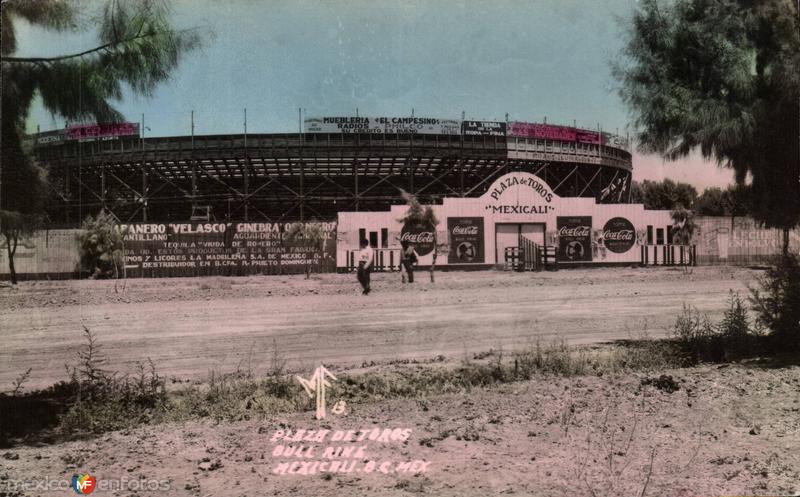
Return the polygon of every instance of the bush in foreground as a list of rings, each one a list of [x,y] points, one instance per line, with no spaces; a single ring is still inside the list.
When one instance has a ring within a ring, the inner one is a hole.
[[[779,264],[767,270],[765,274],[758,280],[758,287],[750,289],[750,299],[757,316],[758,323],[771,330],[771,337],[770,344],[773,350],[795,350],[800,348],[800,264],[795,256],[790,255],[782,258]]]
[[[706,315],[701,315],[697,309],[690,305],[684,304],[682,313],[678,316],[672,331],[672,335],[687,364],[695,364],[701,362],[717,362],[741,359],[761,352],[761,343],[760,339],[763,335],[763,328],[758,324],[753,324],[749,318],[747,308],[738,293],[731,292],[723,319],[718,323],[712,323]]]

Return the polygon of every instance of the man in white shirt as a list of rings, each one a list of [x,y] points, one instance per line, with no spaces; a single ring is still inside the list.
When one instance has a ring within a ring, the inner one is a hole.
[[[370,292],[370,275],[373,265],[373,249],[371,248],[367,239],[362,239],[360,243],[359,264],[357,272],[357,278],[363,289],[362,294],[367,296]]]

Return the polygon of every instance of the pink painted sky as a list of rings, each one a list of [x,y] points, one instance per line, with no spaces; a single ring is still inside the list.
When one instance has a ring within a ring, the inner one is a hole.
[[[715,186],[723,188],[734,182],[733,170],[720,167],[714,162],[707,162],[698,154],[693,154],[685,159],[678,161],[666,161],[657,156],[649,155],[642,155],[635,153],[633,158],[634,172],[633,176],[635,181],[652,180],[660,181],[665,178],[692,184],[700,192],[706,188]]]

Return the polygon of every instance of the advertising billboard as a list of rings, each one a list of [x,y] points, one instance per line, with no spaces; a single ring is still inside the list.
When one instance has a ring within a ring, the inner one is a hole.
[[[591,144],[600,145],[602,139],[600,133],[596,131],[582,130],[576,130],[576,141],[580,143],[586,143]]]
[[[484,241],[484,219],[481,217],[447,217],[448,232],[450,239],[450,251],[448,257],[448,264],[458,264],[481,263],[485,262]]]
[[[434,249],[434,232],[435,228],[430,225],[405,223],[401,231],[400,242],[408,242],[412,245],[419,256],[424,256],[430,254]]]
[[[325,241],[322,246],[299,239],[289,242],[285,236],[292,223],[142,223],[123,225],[127,230],[125,238],[125,264],[129,276],[136,277],[271,274],[286,274],[303,272],[307,266],[320,268],[335,261],[335,245],[336,223],[322,223]]]
[[[624,253],[631,249],[636,241],[635,229],[632,223],[625,218],[620,217],[616,217],[609,220],[604,226],[602,236],[605,247],[610,251],[616,253]]]
[[[576,141],[576,131],[574,128],[562,126],[543,124],[516,122],[510,122],[507,130],[508,136],[513,136],[540,139],[545,139],[567,141]]]
[[[461,135],[461,120],[418,117],[351,117],[312,117],[304,120],[304,128],[306,133],[330,133],[377,134],[438,134]]]
[[[491,136],[506,137],[506,122],[477,121],[469,120],[467,121],[463,121],[462,126],[463,134],[466,136]]]
[[[591,216],[570,216],[568,217],[557,217],[557,232],[559,244],[558,253],[558,258],[559,262],[592,262],[591,232],[592,220]]]
[[[139,123],[121,122],[119,123],[107,123],[70,125],[66,127],[66,133],[67,139],[72,140],[90,141],[92,140],[112,138],[123,136],[139,136]]]

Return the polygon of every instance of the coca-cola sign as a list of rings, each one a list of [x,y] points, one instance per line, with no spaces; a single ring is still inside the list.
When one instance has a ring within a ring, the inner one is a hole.
[[[613,253],[624,253],[631,249],[636,241],[636,235],[634,225],[628,220],[621,217],[617,217],[609,220],[604,226],[602,234],[604,246]]]
[[[558,255],[559,262],[590,262],[592,258],[591,235],[592,218],[589,216],[568,216],[566,217],[557,217]]]
[[[414,246],[415,250],[419,256],[429,255],[433,251],[435,244],[435,228],[430,225],[422,224],[414,224],[406,223],[402,229],[400,237],[400,242],[408,242]]]
[[[482,263],[485,261],[484,250],[484,221],[482,217],[451,217],[447,219],[449,235],[450,252],[448,256],[448,264],[469,264]]]
[[[477,235],[479,231],[477,226],[455,226],[452,230],[452,235]]]
[[[569,236],[578,237],[584,237],[589,235],[590,231],[590,226],[578,226],[572,227],[562,226],[558,231],[558,236],[561,237]]]

